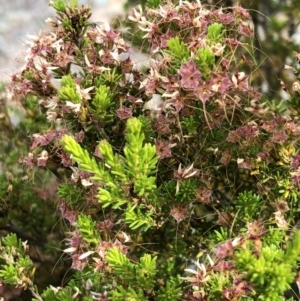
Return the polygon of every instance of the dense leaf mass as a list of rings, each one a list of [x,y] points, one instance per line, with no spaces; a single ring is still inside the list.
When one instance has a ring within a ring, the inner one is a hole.
[[[88,6],[78,6],[76,0],[66,3],[62,0],[56,0],[51,3],[57,14],[55,19],[47,19],[53,30],[31,37],[24,67],[13,76],[12,89],[16,95],[36,95],[43,115],[48,119],[47,126],[33,135],[29,154],[21,159],[30,170],[37,166],[46,167],[54,160],[57,164],[56,173],[61,182],[58,189],[60,212],[72,230],[68,232],[64,252],[72,258],[71,268],[78,272],[63,288],[48,288],[40,296],[32,281],[34,269],[20,241],[13,234],[3,239],[0,252],[6,263],[0,273],[5,282],[30,289],[37,300],[199,300],[283,300],[283,294],[293,279],[300,252],[300,236],[296,229],[299,216],[299,93],[297,84],[293,85],[295,96],[275,107],[272,102],[261,100],[261,95],[250,84],[246,67],[254,64],[251,60],[253,30],[249,13],[239,6],[222,9],[205,7],[198,2],[181,1],[175,5],[170,2],[158,4],[152,0],[145,9],[135,7],[128,19],[139,27],[137,35],[142,35],[148,48],[147,60],[138,63],[135,59],[132,46],[123,39],[121,30],[105,24],[89,23],[91,12]]]

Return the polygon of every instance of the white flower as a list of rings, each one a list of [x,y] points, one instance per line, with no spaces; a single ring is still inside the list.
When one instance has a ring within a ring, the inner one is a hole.
[[[195,261],[192,261],[194,262],[192,263],[196,265],[196,269],[194,269],[188,268],[183,270],[188,273],[195,275],[194,276],[182,277],[182,279],[196,284],[202,283],[208,281],[210,277],[207,275],[206,274],[206,269],[205,265],[201,263],[200,265],[199,260]]]
[[[71,167],[73,166],[70,167],[73,172],[71,176],[71,179],[76,183],[78,181],[79,177],[79,169],[75,167]]]
[[[57,53],[61,52],[62,48],[63,50],[64,43],[63,39],[60,39],[58,40],[52,44],[52,47],[56,49]]]
[[[94,184],[86,179],[81,179],[81,184],[85,187],[91,186]]]
[[[128,83],[133,83],[134,81],[134,77],[133,73],[125,73],[125,81]]]
[[[142,12],[142,7],[143,6],[139,5],[136,10],[134,7],[133,11],[133,15],[135,16],[129,16],[128,19],[135,22],[141,21],[140,20],[142,16],[143,10]]]
[[[207,254],[207,258],[211,267],[215,266],[214,265],[214,263],[209,254],[208,256]]]
[[[232,246],[235,247],[239,245],[240,245],[241,241],[242,241],[241,237],[237,237],[233,239],[232,242]]]
[[[162,97],[174,99],[179,95],[179,91],[174,91],[176,92],[170,93],[165,92],[162,96]]]
[[[244,161],[244,159],[240,158],[237,159],[237,164],[239,165],[243,163]]]
[[[278,227],[282,229],[286,229],[288,225],[284,217],[282,212],[280,211],[278,211],[274,213],[275,217],[275,221]]]
[[[45,101],[45,103],[43,103],[43,106],[48,109],[52,109],[52,110],[56,108],[59,100],[60,99],[56,96],[55,96],[50,99]]]
[[[110,52],[110,53],[114,60],[118,62],[120,62],[121,59],[120,58],[119,54],[117,52],[113,51]]]
[[[47,120],[52,121],[56,121],[57,119],[57,113],[54,111],[50,111],[50,110],[46,112],[47,118]]]
[[[145,103],[144,108],[145,110],[156,111],[160,111],[162,109],[163,103],[162,96],[159,94],[153,94],[152,98],[149,101]]]
[[[66,106],[72,110],[72,111],[76,113],[80,111],[81,105],[80,103],[75,103],[68,101],[66,101]]]
[[[75,291],[76,291],[72,296],[73,300],[74,299],[80,294],[81,294],[81,293],[78,287],[75,287]]]
[[[81,89],[79,85],[76,85],[76,89],[77,95],[78,93],[81,97],[81,99],[86,100],[92,99],[91,98],[91,97],[89,93],[90,91],[94,89],[94,86],[89,87],[85,89]]]
[[[60,291],[63,289],[60,287],[54,287],[51,285],[50,284],[50,289],[56,294]]]

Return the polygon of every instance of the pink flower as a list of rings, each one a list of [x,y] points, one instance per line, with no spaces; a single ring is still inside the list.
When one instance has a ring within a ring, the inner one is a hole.
[[[207,82],[201,81],[200,81],[198,86],[196,90],[194,91],[194,95],[199,98],[202,102],[202,103],[206,103],[208,99],[214,95],[214,93],[211,88],[211,87]]]
[[[219,246],[217,250],[217,254],[216,254],[218,258],[223,259],[224,259],[229,256],[233,255],[233,252],[234,248],[231,240],[229,240],[224,243],[220,245]]]
[[[239,30],[241,34],[246,35],[244,36],[252,37],[254,33],[252,27],[251,29],[251,24],[252,23],[242,22],[239,27]]]
[[[123,106],[116,111],[116,112],[119,118],[122,120],[130,118],[132,115],[132,108],[128,108],[124,106]]]
[[[186,218],[190,216],[190,215],[186,207],[187,206],[180,205],[176,205],[174,206],[173,206],[170,212],[171,216],[179,223]]]
[[[196,65],[194,61],[191,60],[191,61],[182,64],[180,70],[179,69],[179,73],[181,76],[181,86],[184,88],[191,89],[195,89],[198,87],[201,76],[201,74]]]
[[[251,19],[251,17],[248,11],[245,9],[239,6],[235,6],[234,8],[233,6],[233,10],[235,14],[239,15],[244,18],[249,19]]]
[[[282,144],[289,138],[287,134],[286,134],[284,130],[279,130],[281,131],[277,131],[273,132],[273,137],[272,135],[271,141],[279,144]]]
[[[172,156],[171,147],[172,147],[169,141],[159,140],[157,140],[155,144],[156,148],[156,153],[161,159],[165,158],[170,157]]]
[[[232,83],[228,76],[226,72],[221,72],[223,73],[213,73],[211,77],[209,85],[211,86],[211,88],[214,92],[225,93],[232,85]]]
[[[40,166],[45,167],[47,163],[48,157],[48,152],[45,150],[44,150],[38,155],[37,162],[38,166]]]
[[[240,90],[241,91],[248,91],[249,87],[249,85],[248,80],[249,76],[245,76],[247,75],[243,72],[238,72],[238,73],[232,76],[232,80],[234,87]]]

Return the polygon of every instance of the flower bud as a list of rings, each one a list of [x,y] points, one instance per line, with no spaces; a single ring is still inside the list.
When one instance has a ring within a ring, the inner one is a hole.
[[[292,86],[292,89],[295,93],[300,94],[300,82],[296,81],[295,81]]]

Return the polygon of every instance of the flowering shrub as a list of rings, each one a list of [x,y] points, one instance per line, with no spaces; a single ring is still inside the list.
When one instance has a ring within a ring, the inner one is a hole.
[[[0,160],[1,164],[0,169],[0,237],[4,237],[7,233],[16,233],[21,240],[27,241],[30,246],[27,253],[31,258],[35,266],[39,267],[37,270],[35,284],[39,286],[56,285],[60,284],[59,278],[70,268],[67,261],[62,262],[53,272],[49,277],[48,272],[52,270],[57,261],[61,256],[61,251],[60,242],[64,237],[64,231],[59,225],[59,221],[60,217],[56,214],[55,192],[58,185],[49,172],[39,168],[35,168],[33,173],[28,173],[24,166],[18,163],[19,157],[27,153],[27,147],[30,140],[28,133],[37,132],[47,123],[46,117],[41,114],[37,98],[33,96],[29,96],[22,100],[24,108],[26,107],[26,119],[24,116],[24,110],[18,105],[10,90],[3,84],[0,90],[0,130],[1,134],[0,145],[1,151]],[[7,300],[22,293],[21,289],[16,289],[12,286],[4,284],[0,280],[0,296]],[[4,263],[0,260],[0,266]]]
[[[134,59],[131,46],[122,37],[122,32],[105,24],[95,24],[88,21],[91,14],[89,6],[78,6],[76,0],[66,3],[62,0],[55,0],[51,4],[57,13],[56,19],[47,20],[54,30],[31,37],[25,65],[12,79],[12,90],[19,95],[35,95],[40,99],[39,104],[51,125],[33,134],[29,154],[21,159],[30,168],[56,163],[55,173],[61,180],[58,190],[60,212],[72,229],[68,234],[64,252],[70,255],[75,274],[65,287],[49,287],[41,293],[33,283],[35,268],[26,253],[27,246],[11,234],[2,240],[1,255],[5,262],[0,273],[5,282],[30,289],[37,300],[283,300],[283,294],[293,280],[300,252],[300,236],[294,227],[298,220],[299,168],[299,145],[298,94],[286,103],[262,102],[260,93],[250,86],[250,74],[245,73],[251,65],[251,38],[253,34],[249,12],[238,6],[222,10],[202,6],[199,2],[161,3],[150,1],[144,11],[139,7],[134,9],[128,19],[138,24],[137,36],[142,34],[149,49],[149,59],[141,64]]]

